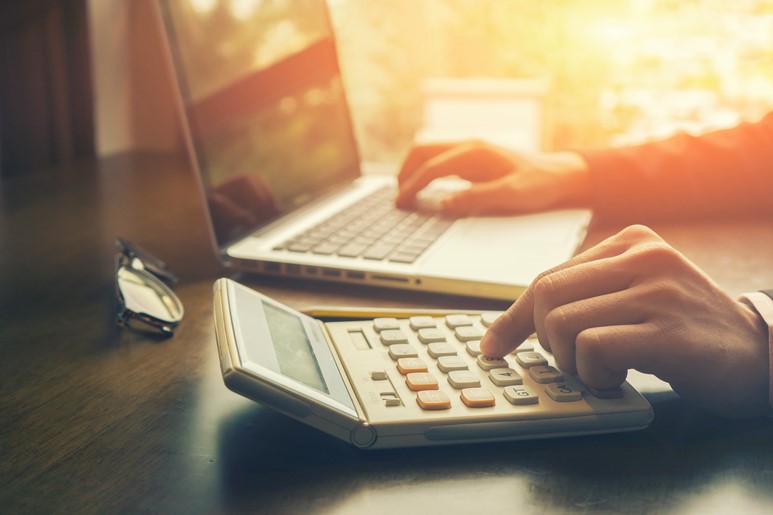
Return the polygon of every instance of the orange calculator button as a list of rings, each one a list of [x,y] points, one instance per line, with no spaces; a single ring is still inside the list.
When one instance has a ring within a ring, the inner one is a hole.
[[[427,372],[428,368],[425,362],[418,358],[400,358],[397,362],[397,369],[402,375],[406,375],[410,373]]]
[[[461,399],[466,406],[474,408],[495,406],[495,398],[489,391],[484,388],[479,387],[477,388],[468,388],[461,391]]]
[[[438,390],[438,383],[436,378],[431,374],[424,372],[419,373],[410,373],[406,375],[406,384],[408,388],[414,391],[431,390]]]
[[[423,391],[419,391],[417,395],[417,402],[422,409],[427,410],[439,410],[450,409],[451,405],[449,397],[444,392],[437,390],[427,390]]]

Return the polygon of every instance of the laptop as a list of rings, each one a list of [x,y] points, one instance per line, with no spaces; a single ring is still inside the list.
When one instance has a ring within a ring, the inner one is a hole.
[[[213,0],[208,2],[157,0],[157,10],[177,98],[182,130],[205,204],[213,246],[222,262],[232,270],[507,300],[516,298],[538,273],[571,257],[582,240],[592,213],[586,210],[567,210],[516,217],[470,217],[453,220],[425,210],[411,212],[395,209],[396,180],[393,174],[363,174],[342,80],[332,26],[325,1],[239,3]]]

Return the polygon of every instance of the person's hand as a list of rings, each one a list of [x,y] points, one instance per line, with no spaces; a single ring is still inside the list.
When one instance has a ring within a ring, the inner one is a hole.
[[[730,297],[702,271],[648,228],[634,225],[567,262],[539,275],[520,298],[492,324],[481,341],[481,349],[486,355],[500,357],[512,351],[535,330],[542,346],[553,354],[560,369],[580,377],[586,385],[599,389],[616,387],[624,381],[629,368],[652,374],[668,382],[679,395],[713,413],[732,417],[755,416],[771,412],[768,402],[769,364],[767,330],[761,319],[752,309]]]
[[[575,207],[589,204],[591,183],[587,165],[580,155],[570,152],[563,152],[529,155],[521,154],[481,142],[468,142],[460,144],[443,144],[421,145],[412,148],[401,167],[398,177],[399,191],[396,200],[397,207],[411,207],[418,193],[435,179],[447,176],[458,176],[473,183],[469,188],[451,194],[442,200],[442,211],[458,215],[489,214],[516,214],[539,211],[559,207]]]

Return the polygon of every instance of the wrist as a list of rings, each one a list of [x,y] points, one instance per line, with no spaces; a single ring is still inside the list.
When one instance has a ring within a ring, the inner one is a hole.
[[[767,361],[769,373],[769,405],[773,407],[773,369],[773,291],[759,292],[752,292],[741,295],[738,300],[748,308],[756,318],[755,322],[765,344],[767,348]]]
[[[592,197],[592,181],[590,169],[586,160],[578,153],[569,151],[554,153],[555,163],[554,170],[556,174],[560,175],[565,186],[564,197],[565,204],[581,207],[586,207],[590,205]]]

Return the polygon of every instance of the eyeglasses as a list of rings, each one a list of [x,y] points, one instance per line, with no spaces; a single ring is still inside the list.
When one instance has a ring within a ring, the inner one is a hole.
[[[117,237],[116,242],[117,252],[115,260],[115,290],[119,304],[115,322],[122,327],[134,327],[136,322],[143,329],[155,331],[164,336],[171,336],[184,314],[183,305],[170,286],[176,283],[177,279],[165,263],[139,247]]]

